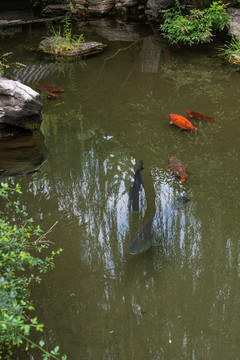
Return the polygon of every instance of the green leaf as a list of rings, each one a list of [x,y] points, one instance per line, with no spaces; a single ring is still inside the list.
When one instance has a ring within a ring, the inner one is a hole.
[[[39,344],[42,348],[43,346],[44,348],[45,342],[42,338],[39,342]]]

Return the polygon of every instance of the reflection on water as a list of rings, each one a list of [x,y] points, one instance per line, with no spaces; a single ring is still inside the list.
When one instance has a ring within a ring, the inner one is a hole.
[[[239,295],[240,254],[239,247],[240,233],[238,223],[240,214],[239,199],[239,135],[238,92],[239,74],[223,67],[213,47],[208,50],[171,51],[160,46],[162,40],[147,33],[143,40],[128,42],[110,40],[106,52],[101,56],[89,59],[84,68],[78,62],[72,65],[71,70],[58,74],[57,85],[65,89],[61,105],[55,107],[55,102],[44,100],[42,131],[47,149],[47,160],[38,172],[19,179],[25,196],[23,201],[32,217],[46,229],[59,219],[59,224],[48,237],[65,251],[56,261],[56,269],[44,276],[41,285],[32,290],[39,319],[46,324],[45,335],[50,347],[58,343],[70,359],[238,359],[240,350],[239,327],[240,316]],[[131,256],[128,252],[130,241],[151,218],[183,195],[191,200],[187,206],[182,207],[168,225],[160,242],[146,253]],[[144,183],[148,204],[144,217],[129,211],[129,190],[137,165],[142,158],[144,165]],[[189,109],[213,115],[217,122],[193,119],[194,124],[199,129],[196,135],[169,126],[168,113],[184,114]],[[178,156],[188,165],[188,178],[182,185],[175,176],[166,170],[170,156]],[[56,74],[47,73],[41,80],[47,84],[55,84]],[[39,357],[32,349],[30,359]],[[26,360],[26,356],[20,353],[17,358]]]
[[[37,171],[41,166],[45,160],[44,150],[44,145],[41,145],[43,148],[39,147],[39,143],[40,142],[36,143],[36,138],[31,130],[25,130],[18,127],[6,126],[0,129],[1,134],[0,145],[0,176],[4,177],[11,176],[16,176],[25,175]],[[39,133],[37,137],[42,137]]]

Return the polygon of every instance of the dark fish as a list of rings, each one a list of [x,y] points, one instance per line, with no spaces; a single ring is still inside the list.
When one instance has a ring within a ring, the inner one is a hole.
[[[131,211],[140,211],[141,209],[144,205],[146,203],[145,190],[141,174],[141,172],[143,169],[143,161],[140,161],[137,169],[134,176],[134,180],[131,184],[131,185],[129,193],[129,207]]]
[[[140,231],[137,236],[133,239],[129,247],[129,252],[133,255],[147,251],[152,245],[154,240],[159,239],[162,235],[162,229],[164,224],[172,218],[174,214],[173,210],[177,209],[184,204],[190,201],[190,200],[183,196],[181,197],[172,204],[168,206],[162,211],[158,213],[149,221],[147,223]]]

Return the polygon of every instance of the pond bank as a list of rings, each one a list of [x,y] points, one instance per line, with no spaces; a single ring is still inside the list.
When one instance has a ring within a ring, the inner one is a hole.
[[[105,18],[110,16],[112,18],[119,18],[123,21],[132,21],[136,20],[145,23],[159,23],[161,20],[161,11],[167,9],[174,5],[172,0],[164,0],[158,1],[150,0],[146,1],[140,0],[104,0],[99,2],[98,0],[91,1],[88,5],[85,4],[85,0],[73,0],[73,10],[69,11],[67,4],[58,4],[46,6],[38,16],[34,14],[33,9],[17,10],[6,10],[1,12],[0,28],[36,24],[61,20],[66,16],[71,17],[77,21],[91,21],[97,18]],[[240,34],[240,9],[230,6],[227,11],[230,16],[230,26],[228,31],[230,35],[236,35]],[[190,4],[197,9],[200,5],[198,0],[193,0]],[[210,1],[206,0],[204,4],[206,7]]]
[[[13,10],[11,11],[3,11],[1,14],[0,25],[0,29],[2,26],[2,28],[14,26],[42,23],[50,21],[59,20],[63,19],[64,17],[65,16],[45,17],[35,16],[32,10]]]

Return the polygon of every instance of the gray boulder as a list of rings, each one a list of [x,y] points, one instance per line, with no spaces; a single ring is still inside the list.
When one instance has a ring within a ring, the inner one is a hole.
[[[86,0],[74,0],[73,3],[74,7],[81,9],[87,8],[90,14],[91,13],[95,13],[100,15],[108,13],[112,10],[115,4],[115,0],[92,0],[87,3],[86,4]]]
[[[58,4],[48,5],[42,10],[41,15],[44,16],[50,17],[61,16],[69,16],[71,13],[69,8],[69,4],[61,4],[62,3]]]
[[[115,7],[118,8],[127,8],[132,7],[138,4],[139,2],[139,0],[116,0],[116,2]]]
[[[227,11],[230,16],[230,21],[229,34],[232,35],[239,36],[240,34],[240,9],[238,8],[233,8],[231,7],[227,9]]]
[[[30,124],[35,123],[38,117],[37,123],[41,123],[41,115],[42,103],[40,95],[35,91],[29,87],[17,81],[11,80],[1,77],[0,78],[0,123],[8,123],[14,125],[21,126],[25,127],[24,123],[26,123],[29,121]],[[35,120],[31,121],[31,117],[35,118]],[[24,121],[21,119],[30,119]]]
[[[157,21],[159,18],[161,11],[169,8],[173,6],[174,5],[174,1],[172,0],[148,0],[146,5],[145,14],[148,15],[149,20]]]

